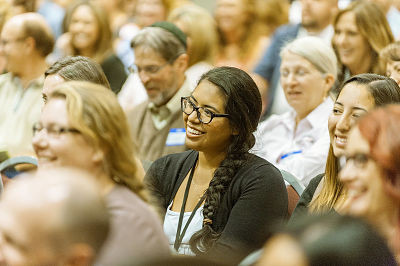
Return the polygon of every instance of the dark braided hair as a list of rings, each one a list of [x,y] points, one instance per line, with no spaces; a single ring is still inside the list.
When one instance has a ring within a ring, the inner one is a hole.
[[[227,148],[227,156],[216,170],[208,188],[205,193],[206,196],[203,210],[204,222],[202,229],[195,233],[190,240],[190,245],[193,252],[199,254],[208,251],[219,237],[220,233],[215,231],[212,227],[212,222],[219,207],[224,194],[229,186],[236,173],[245,162],[249,154],[248,151],[255,145],[255,138],[253,134],[257,127],[261,112],[261,97],[257,86],[250,76],[242,70],[232,67],[220,67],[211,70],[203,75],[197,84],[200,84],[204,79],[218,87],[225,97],[225,113],[229,114],[229,118],[230,126],[239,133],[232,136],[229,146]]]

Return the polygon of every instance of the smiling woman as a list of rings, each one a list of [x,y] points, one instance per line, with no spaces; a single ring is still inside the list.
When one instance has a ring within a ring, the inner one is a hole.
[[[186,131],[186,146],[192,150],[182,153],[168,155],[154,162],[146,174],[145,182],[163,211],[164,219],[164,230],[169,239],[170,245],[180,254],[204,255],[225,262],[236,263],[247,254],[260,247],[269,235],[268,230],[270,223],[282,220],[287,214],[287,194],[280,171],[263,159],[248,152],[255,142],[254,134],[261,112],[261,97],[256,85],[247,73],[239,69],[230,67],[214,68],[203,75],[193,93],[188,97],[182,97],[181,104]]]
[[[111,31],[106,11],[99,5],[97,5],[91,1],[83,0],[75,3],[68,8],[65,18],[65,27],[66,33],[59,38],[57,45],[62,51],[64,55],[81,55],[91,58],[100,64],[110,84],[111,88],[115,93],[119,92],[127,77],[123,64],[113,52]]]
[[[147,194],[141,182],[143,175],[143,170],[133,151],[133,145],[125,115],[112,91],[102,86],[87,82],[69,81],[56,86],[49,95],[48,101],[42,111],[40,121],[33,129],[34,133],[33,144],[39,163],[39,168],[58,166],[72,167],[91,172],[101,187],[112,220],[110,233],[96,264],[103,265],[113,265],[122,263],[133,256],[137,259],[145,259],[149,257],[165,256],[169,254],[168,244],[157,217],[146,204]]]
[[[391,103],[400,103],[400,89],[396,82],[390,78],[374,74],[359,74],[345,81],[339,90],[339,94],[334,104],[333,110],[329,118],[328,123],[330,138],[330,146],[324,174],[320,174],[311,180],[309,185],[303,193],[291,218],[291,222],[297,220],[299,216],[307,214],[309,212],[323,212],[335,210],[340,213],[346,198],[346,194],[342,184],[339,180],[338,176],[339,166],[339,158],[343,155],[347,145],[349,132],[356,123],[360,117],[371,111],[373,108]]]
[[[274,115],[260,124],[256,133],[256,144],[253,152],[271,162],[276,166],[293,174],[306,186],[312,177],[324,171],[324,164],[329,145],[329,138],[327,128],[327,120],[332,108],[332,99],[327,95],[334,82],[337,74],[336,57],[331,47],[319,38],[313,37],[306,37],[297,39],[287,44],[283,49],[281,53],[282,62],[280,71],[281,75],[280,80],[287,100],[293,110],[281,115]]]
[[[400,106],[396,105],[392,105],[385,108],[381,108],[372,112],[360,120],[357,126],[353,128],[349,135],[348,144],[345,151],[346,159],[347,163],[340,173],[340,180],[343,182],[348,194],[347,213],[365,218],[380,231],[381,234],[385,237],[397,258],[398,263],[400,263],[400,165],[399,161],[400,155],[400,138],[398,133],[400,129],[398,122],[400,118]]]

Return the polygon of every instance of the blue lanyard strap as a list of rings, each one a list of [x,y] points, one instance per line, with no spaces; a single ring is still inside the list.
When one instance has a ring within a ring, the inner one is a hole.
[[[302,153],[302,150],[298,150],[296,151],[290,152],[282,155],[280,158],[280,160],[284,159],[292,155]]]

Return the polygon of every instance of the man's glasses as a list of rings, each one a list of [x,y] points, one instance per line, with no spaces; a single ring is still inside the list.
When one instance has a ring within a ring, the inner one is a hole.
[[[138,74],[143,71],[144,72],[149,75],[153,75],[157,73],[163,68],[167,65],[171,63],[170,62],[166,62],[166,63],[159,66],[154,65],[146,66],[142,68],[138,67],[137,65],[133,65],[129,67],[129,71],[132,73],[133,73],[137,72]]]
[[[215,117],[229,117],[229,114],[218,114],[211,111],[210,110],[203,107],[198,107],[191,101],[190,101],[189,97],[182,97],[181,100],[181,109],[186,115],[190,115],[193,111],[196,111],[197,115],[197,117],[201,123],[205,124],[209,124],[213,119]]]
[[[48,136],[54,138],[58,138],[60,135],[68,133],[80,133],[80,131],[76,129],[72,128],[63,127],[55,125],[49,127],[45,127],[39,122],[37,123],[35,123],[32,128],[33,132],[33,136],[37,135],[38,134],[44,129],[47,135]]]

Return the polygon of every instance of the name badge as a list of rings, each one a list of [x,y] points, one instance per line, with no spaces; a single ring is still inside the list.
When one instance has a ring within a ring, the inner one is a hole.
[[[166,144],[166,146],[180,146],[185,144],[186,133],[184,128],[171,128],[167,137]]]

